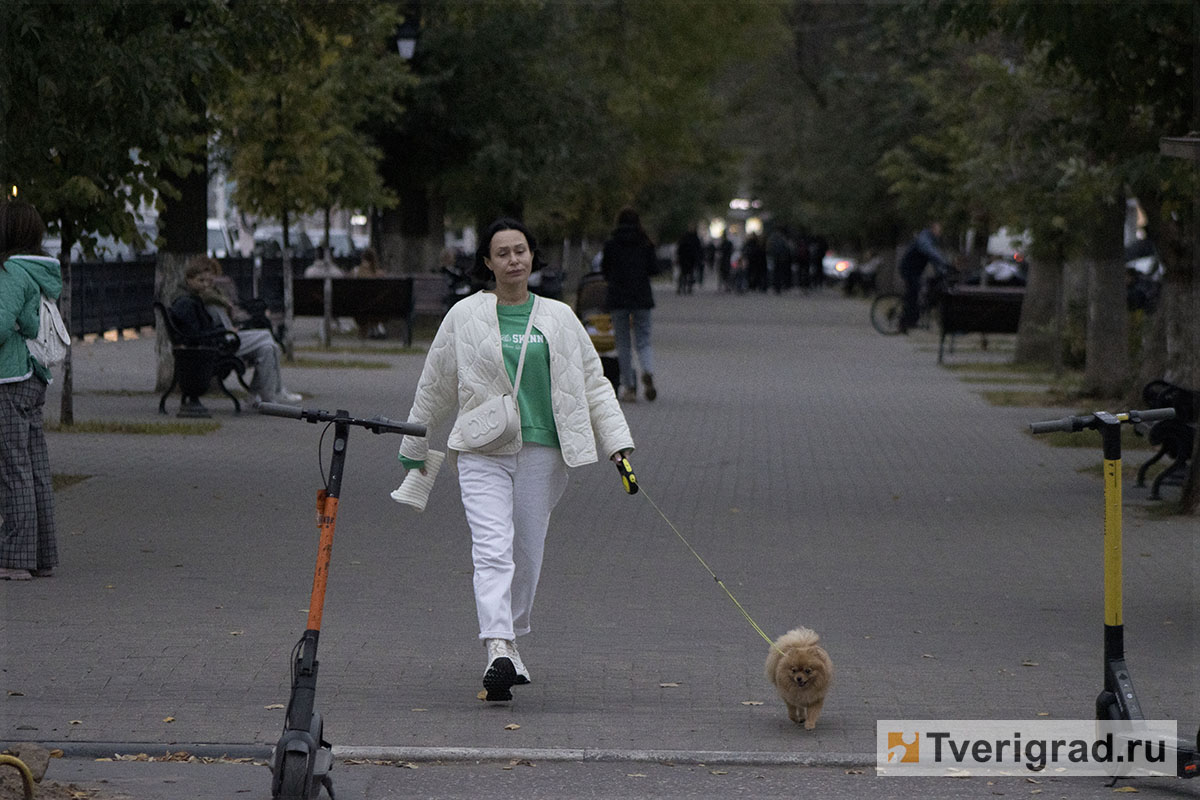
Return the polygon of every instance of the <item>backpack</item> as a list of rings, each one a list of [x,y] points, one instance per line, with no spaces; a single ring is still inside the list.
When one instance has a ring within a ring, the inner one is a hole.
[[[26,340],[26,344],[30,353],[37,361],[48,369],[55,367],[64,362],[70,342],[70,336],[55,301],[42,294],[40,298],[39,327],[37,336]]]

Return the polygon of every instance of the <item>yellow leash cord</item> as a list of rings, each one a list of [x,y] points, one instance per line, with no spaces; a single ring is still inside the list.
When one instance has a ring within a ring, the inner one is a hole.
[[[626,458],[622,458],[617,464],[626,492],[632,495],[641,492],[679,539],[688,549],[721,588],[756,632],[775,650],[782,653],[772,640],[755,621],[724,583],[701,556],[692,546],[654,500],[640,487],[629,463]]]

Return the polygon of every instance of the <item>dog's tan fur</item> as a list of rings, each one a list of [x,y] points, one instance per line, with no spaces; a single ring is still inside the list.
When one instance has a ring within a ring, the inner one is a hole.
[[[766,675],[786,704],[789,718],[797,724],[803,724],[806,730],[814,729],[822,710],[827,691],[832,683],[834,671],[831,659],[819,642],[819,636],[810,629],[801,626],[779,637],[770,651],[766,661]]]

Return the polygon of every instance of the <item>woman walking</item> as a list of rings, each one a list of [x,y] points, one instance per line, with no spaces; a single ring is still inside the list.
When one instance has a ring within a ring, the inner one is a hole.
[[[47,387],[52,379],[49,369],[31,356],[25,340],[38,336],[41,294],[56,301],[63,287],[59,262],[40,250],[46,227],[35,208],[24,202],[0,201],[0,256],[4,262],[0,274],[0,521],[0,580],[24,580],[51,575],[58,562],[52,482],[43,424],[43,411]]]
[[[600,454],[617,461],[634,449],[629,429],[586,331],[567,305],[531,294],[527,283],[534,267],[540,266],[536,240],[522,222],[502,217],[484,231],[476,257],[476,269],[494,278],[494,288],[477,292],[454,305],[444,319],[429,350],[408,419],[431,430],[453,416],[447,447],[456,452],[461,496],[472,536],[473,580],[480,635],[487,652],[483,681],[487,701],[511,700],[511,686],[532,682],[515,644],[516,637],[530,633],[532,605],[539,579],[550,516],[566,487],[566,469],[597,461]],[[506,445],[474,445],[472,418],[487,401],[514,392],[519,414],[519,430]],[[429,439],[404,437],[399,458],[406,469],[424,469]]]

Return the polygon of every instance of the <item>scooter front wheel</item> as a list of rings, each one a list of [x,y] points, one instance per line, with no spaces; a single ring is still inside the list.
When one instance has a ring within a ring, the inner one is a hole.
[[[900,329],[903,310],[903,297],[898,294],[884,294],[879,296],[873,301],[870,312],[871,323],[878,332],[885,335],[895,335],[900,333]]]
[[[287,752],[284,756],[281,767],[279,800],[310,800],[311,794],[311,780],[308,771],[308,760],[306,754],[302,752]]]

